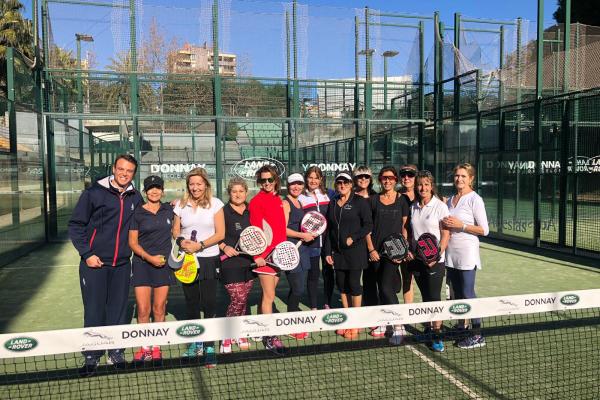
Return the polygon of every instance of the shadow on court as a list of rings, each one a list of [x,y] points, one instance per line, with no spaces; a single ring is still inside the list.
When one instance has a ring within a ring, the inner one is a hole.
[[[0,293],[2,293],[2,300],[0,304],[0,333],[19,330],[19,326],[30,326],[30,323],[23,323],[22,318],[24,314],[33,314],[38,321],[52,320],[51,315],[57,315],[52,313],[47,313],[47,306],[56,300],[53,291],[47,292],[48,283],[53,280],[54,275],[61,273],[61,269],[71,267],[72,260],[64,260],[62,253],[62,244],[49,244],[34,250],[28,254],[15,260],[0,268]]]

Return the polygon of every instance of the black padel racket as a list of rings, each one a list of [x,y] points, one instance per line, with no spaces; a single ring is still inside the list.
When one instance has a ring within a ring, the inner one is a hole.
[[[441,256],[440,251],[439,244],[437,238],[433,234],[429,233],[424,233],[417,239],[416,244],[416,248],[417,258],[427,263],[439,260]]]
[[[406,240],[400,233],[395,233],[388,236],[383,242],[381,246],[380,255],[394,262],[398,263],[405,259],[408,254],[409,246]]]

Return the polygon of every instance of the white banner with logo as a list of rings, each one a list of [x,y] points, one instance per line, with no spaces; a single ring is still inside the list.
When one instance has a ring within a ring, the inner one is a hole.
[[[359,308],[307,311],[266,315],[250,315],[237,317],[179,321],[147,324],[125,325],[23,333],[0,335],[0,358],[9,358],[35,356],[49,354],[75,353],[80,351],[138,347],[144,345],[170,345],[200,341],[219,340],[225,338],[252,337],[267,335],[282,335],[292,333],[322,331],[393,324],[414,324],[438,320],[451,320],[480,317],[536,313],[575,309],[600,308],[600,289],[587,290],[494,297],[476,299],[364,307]]]

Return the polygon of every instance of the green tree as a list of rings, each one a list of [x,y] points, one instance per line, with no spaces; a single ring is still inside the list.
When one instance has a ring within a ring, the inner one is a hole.
[[[31,21],[24,19],[21,13],[24,7],[18,0],[0,0],[0,91],[6,96],[6,52],[8,47],[12,47],[31,60],[34,56],[32,28]]]
[[[571,0],[571,22],[576,24],[576,22],[588,25],[600,26],[600,0]],[[565,0],[558,0],[558,6],[556,11],[554,12],[553,16],[557,23],[564,23],[565,17]]]

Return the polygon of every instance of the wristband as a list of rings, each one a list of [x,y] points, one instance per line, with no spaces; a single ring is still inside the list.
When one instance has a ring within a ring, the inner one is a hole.
[[[375,251],[377,250],[373,249],[369,251],[369,255],[370,254]]]
[[[204,251],[206,246],[205,245],[203,241],[201,241],[199,242],[201,247],[200,251]]]
[[[463,232],[467,231],[466,230],[467,224],[463,224],[462,229]]]

